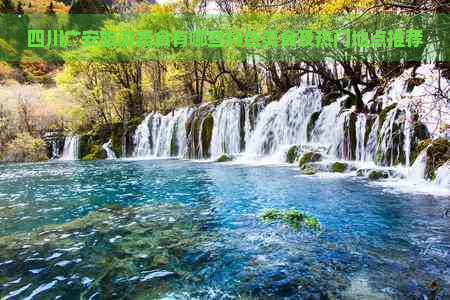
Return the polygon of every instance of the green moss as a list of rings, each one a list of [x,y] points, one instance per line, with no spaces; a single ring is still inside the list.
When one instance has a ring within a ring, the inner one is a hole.
[[[312,216],[310,216],[303,212],[295,209],[290,209],[283,211],[276,209],[272,208],[270,209],[265,209],[259,216],[260,219],[266,222],[281,221],[285,222],[295,229],[300,229],[304,224],[308,228],[312,230],[316,230],[320,229],[320,223],[318,219]]]
[[[289,147],[287,154],[287,162],[290,163],[294,163],[296,160],[298,156],[298,151],[299,153],[300,146],[296,145]]]
[[[316,218],[311,216],[307,216],[305,219],[304,224],[308,227],[313,230],[319,230],[321,226],[319,220]]]
[[[436,175],[435,171],[449,160],[450,160],[450,141],[443,138],[439,138],[429,142],[427,150],[427,162],[425,172],[427,179],[434,180]]]
[[[301,167],[302,174],[307,175],[312,175],[316,174],[316,170],[312,167],[308,165],[303,165],[305,166]]]
[[[387,115],[391,110],[396,108],[397,104],[398,103],[394,103],[384,108],[379,114],[378,132],[377,136],[378,136],[385,120]]]
[[[313,128],[314,130],[315,124],[320,115],[321,111],[318,112],[316,112],[312,113],[308,121],[307,128],[307,141],[310,142],[311,140],[311,135]]]
[[[95,144],[90,147],[90,152],[82,157],[82,160],[97,160],[104,159],[106,158],[106,154],[105,154],[103,149],[101,145]]]
[[[232,158],[226,154],[223,154],[219,156],[215,161],[220,163],[221,162],[227,162],[232,160]]]
[[[271,208],[272,209],[265,209],[259,216],[259,218],[265,221],[273,221],[278,220],[282,218],[282,212],[279,210]]]
[[[356,175],[360,177],[363,177],[365,174],[365,170],[363,169],[359,169],[356,171]]]
[[[389,177],[389,174],[381,170],[373,170],[369,173],[368,178],[370,180],[372,180],[385,179]]]
[[[299,162],[299,167],[302,169],[307,163],[312,162],[316,162],[321,160],[322,159],[322,155],[320,153],[314,152],[308,152],[304,154],[303,155]]]
[[[213,117],[211,113],[210,113],[204,118],[203,123],[201,134],[202,147],[204,158],[210,157],[210,148],[212,136],[213,127],[214,123]]]
[[[346,171],[348,166],[346,163],[336,162],[331,165],[331,171],[337,173],[342,173]]]

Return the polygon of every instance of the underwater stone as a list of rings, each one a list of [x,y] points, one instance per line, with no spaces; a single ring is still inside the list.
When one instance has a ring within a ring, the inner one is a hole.
[[[304,167],[307,163],[312,162],[316,162],[322,160],[322,156],[320,153],[316,152],[306,152],[308,153],[303,154],[299,162],[299,166],[300,168]]]
[[[371,170],[368,176],[369,181],[370,180],[372,180],[385,179],[389,177],[389,173],[385,171],[381,170]]]
[[[229,155],[225,154],[223,154],[219,156],[215,161],[216,162],[227,162],[232,160],[232,159]]]
[[[342,173],[346,171],[348,167],[348,164],[340,162],[336,162],[331,165],[331,172],[340,173]]]

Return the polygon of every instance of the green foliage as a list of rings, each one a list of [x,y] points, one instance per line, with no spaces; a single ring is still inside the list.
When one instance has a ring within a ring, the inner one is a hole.
[[[346,163],[338,162],[334,162],[331,166],[331,171],[337,173],[342,173],[346,171],[348,166]]]
[[[5,150],[0,153],[1,160],[5,162],[30,162],[43,161],[48,160],[47,152],[47,148],[45,143],[42,139],[34,137],[27,133],[19,133],[16,138],[6,145]]]
[[[82,160],[88,160],[86,161],[95,160],[105,159],[106,157],[106,156],[103,149],[101,145],[95,144],[91,146],[89,150],[89,154],[86,155],[82,157]]]
[[[308,228],[312,230],[320,230],[320,223],[318,219],[303,212],[295,209],[290,209],[282,211],[274,208],[265,209],[258,217],[265,222],[283,221],[290,225],[293,228],[299,230],[304,224]]]

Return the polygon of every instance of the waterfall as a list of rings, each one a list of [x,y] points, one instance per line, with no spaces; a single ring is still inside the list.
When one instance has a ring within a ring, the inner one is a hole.
[[[370,132],[368,136],[365,155],[366,160],[374,161],[375,160],[375,156],[377,145],[377,135],[379,124],[379,118],[377,115],[376,118],[374,122],[371,127]]]
[[[111,147],[112,145],[112,141],[111,138],[108,142],[102,145],[103,151],[104,149],[107,155],[107,159],[115,159],[117,158],[114,152]]]
[[[214,123],[211,142],[211,157],[216,157],[224,153],[231,154],[239,154],[244,147],[244,140],[245,124],[243,121],[245,117],[246,107],[248,103],[246,101],[238,99],[227,99],[217,106],[213,114]]]
[[[396,132],[394,126],[398,112],[398,108],[394,108],[388,112],[385,120],[381,128],[379,135],[379,139],[377,148],[375,152],[380,154],[380,158],[376,158],[378,163],[383,165],[394,166],[395,162],[398,161],[397,159],[400,154],[400,143],[395,143],[394,139],[398,138],[398,132]]]
[[[352,132],[351,133],[352,111],[343,111],[339,116],[335,124],[329,124],[328,130],[334,132],[334,140],[330,140],[332,143],[331,154],[340,159],[349,160],[353,159],[351,138]]]
[[[336,121],[337,123],[339,113],[341,110],[341,102],[345,100],[346,97],[342,97],[336,101],[324,107],[317,120],[314,128],[311,133],[311,142],[322,145],[327,147],[331,147],[335,144],[338,139],[339,126],[336,126]],[[343,128],[343,123],[342,125],[340,128]]]
[[[410,169],[408,173],[408,179],[409,179],[413,181],[421,181],[425,180],[425,174],[427,159],[427,153],[428,147],[427,147],[421,151],[413,164]]]
[[[273,154],[288,145],[306,143],[307,139],[306,129],[310,114],[321,110],[321,93],[317,88],[307,87],[292,88],[278,101],[271,102],[260,114],[255,128],[249,140],[246,152],[246,156],[253,157],[260,157],[266,155]]]
[[[137,128],[133,139],[135,146],[134,157],[149,157],[153,156],[160,157],[181,157],[185,155],[186,151],[187,138],[186,137],[186,123],[193,110],[190,108],[179,108],[164,116],[159,113],[150,113]]]
[[[61,158],[61,160],[75,160],[79,159],[79,157],[80,137],[77,135],[73,135],[75,136],[69,136],[65,138],[65,141],[63,150],[63,154]]]
[[[447,161],[447,162],[437,169],[435,173],[436,174],[435,183],[445,186],[450,188],[450,162]]]
[[[404,134],[405,140],[403,144],[403,148],[405,155],[405,163],[407,168],[409,169],[410,165],[411,144],[411,113],[409,109],[406,109],[405,113]]]
[[[365,137],[366,130],[367,116],[361,113],[357,115],[357,117],[355,126],[356,130],[356,148],[355,153],[356,157],[355,159],[359,161],[363,161],[366,160],[366,156]]]
[[[52,141],[51,144],[52,151],[52,155],[51,159],[56,159],[60,158],[60,151],[59,142],[57,141]]]

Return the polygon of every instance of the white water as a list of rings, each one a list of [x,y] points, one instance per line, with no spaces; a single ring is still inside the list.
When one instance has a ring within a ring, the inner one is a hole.
[[[245,128],[241,128],[241,118],[242,106],[248,104],[242,100],[232,98],[234,99],[228,99],[219,104],[213,113],[214,124],[212,133],[211,146],[211,157],[215,158],[224,153],[231,154],[237,154],[241,152],[241,131],[245,132]]]
[[[367,116],[361,113],[357,115],[356,125],[355,123],[356,131],[356,151],[355,149],[356,160],[360,161],[364,161],[366,157],[365,158],[366,150],[365,143],[364,143],[366,128]]]
[[[186,132],[186,123],[193,110],[190,108],[180,108],[164,116],[159,113],[152,113],[148,115],[136,130],[134,137],[135,150],[133,157],[171,157],[169,156],[182,157],[186,152],[187,141]]]
[[[107,155],[107,159],[117,159],[116,155],[112,149],[111,147],[112,145],[112,141],[111,138],[108,142],[102,145],[103,151],[104,149]]]
[[[427,158],[427,153],[428,147],[427,147],[421,151],[413,164],[409,170],[407,175],[409,180],[414,181],[424,181]]]
[[[235,163],[249,163],[258,161],[262,163],[281,163],[285,161],[285,151],[292,145],[323,146],[328,149],[329,159],[352,159],[349,123],[354,116],[352,110],[342,110],[342,103],[346,96],[327,106],[321,108],[321,93],[317,88],[307,87],[291,88],[279,101],[274,101],[260,108],[257,117],[253,116],[254,122],[250,122],[250,109],[255,98],[241,99],[232,98],[224,100],[212,110],[214,122],[210,148],[211,157],[214,158],[224,153],[231,154],[241,154]],[[386,114],[386,118],[378,133],[379,121],[378,114],[370,129],[366,126],[371,115],[363,113],[357,114],[355,123],[356,139],[354,162],[349,162],[357,167],[361,164],[370,164],[369,168],[374,167],[375,154],[378,152],[384,154],[384,165],[393,167],[401,150],[405,153],[406,166],[410,164],[412,130],[411,129],[411,112],[406,111],[406,120],[402,129],[405,137],[405,144],[394,145],[395,136],[398,132],[393,130],[403,115],[403,109],[395,108]],[[196,108],[181,108],[165,116],[158,113],[152,113],[140,124],[135,134],[135,157],[185,157],[187,146],[186,123]],[[407,180],[395,179],[402,184],[412,184],[419,182],[421,186],[429,184],[424,178],[426,155],[422,153],[406,173]],[[311,143],[307,145],[306,130],[311,113],[321,111],[311,133]],[[448,185],[448,164],[437,171],[436,183]],[[197,152],[196,157],[203,157],[202,141],[196,141]],[[201,139],[202,124],[196,127],[200,132],[196,135]],[[405,171],[404,166],[398,166],[398,171]],[[387,151],[391,151],[389,160],[385,155]],[[366,130],[370,131],[365,144]],[[201,117],[200,124],[205,120]]]
[[[278,101],[270,103],[261,113],[259,117],[255,128],[249,140],[248,146],[246,150],[246,156],[252,158],[259,158],[263,156],[270,155],[280,151],[288,145],[306,143],[306,128],[309,117],[313,112],[321,111],[321,94],[319,90],[315,88],[296,87],[291,89]]]
[[[450,163],[448,162],[447,162],[436,170],[436,174],[435,183],[442,186],[450,188]]]
[[[317,120],[311,134],[311,142],[322,145],[327,147],[334,148],[332,152],[335,154],[335,149],[336,143],[339,139],[338,134],[342,132],[342,127],[337,126],[338,116],[341,109],[341,104],[347,97],[343,97],[334,102],[331,104],[324,107]]]
[[[73,136],[69,136],[65,138],[65,142],[63,150],[63,156],[62,154],[61,160],[78,160],[79,158],[79,154],[80,138],[77,134]]]

